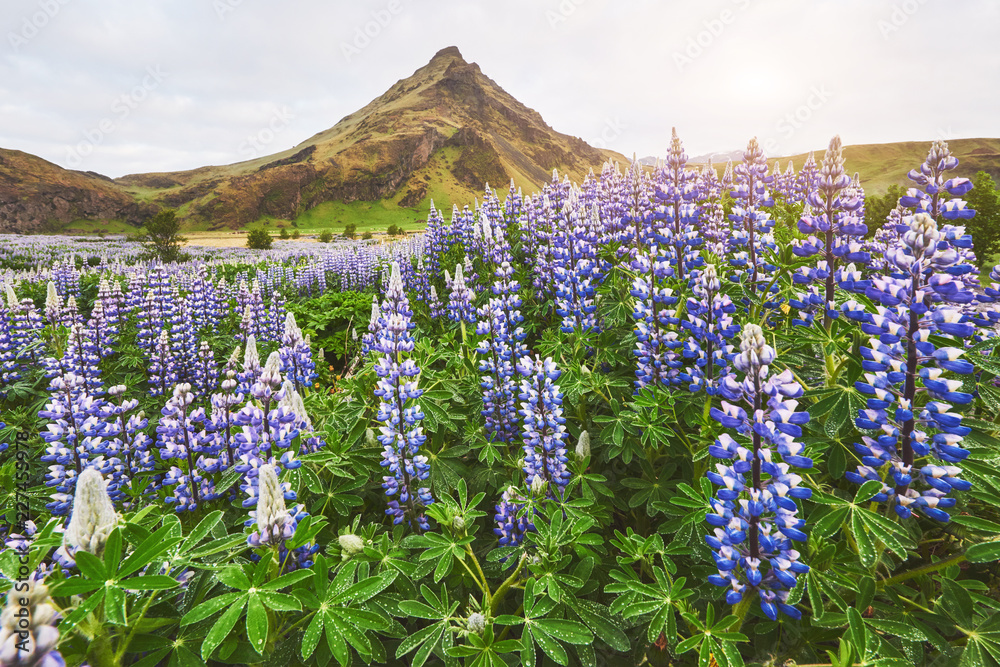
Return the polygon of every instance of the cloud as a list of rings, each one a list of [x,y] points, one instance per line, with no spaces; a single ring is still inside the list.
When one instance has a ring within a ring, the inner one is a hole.
[[[283,108],[293,116],[266,146],[268,153],[284,150],[336,123],[427,62],[437,50],[452,44],[516,98],[536,110],[556,129],[631,155],[663,154],[669,142],[670,127],[676,126],[690,154],[740,149],[751,135],[770,141],[771,153],[790,154],[824,146],[838,132],[847,144],[932,139],[946,129],[951,136],[996,136],[1000,92],[991,84],[1000,72],[1000,54],[991,45],[1000,7],[984,0],[956,4],[925,0],[872,3],[861,0],[714,0],[698,3],[639,0],[513,0],[502,4],[453,0],[288,1],[280,4],[254,0],[6,0],[0,35],[0,146],[27,151],[62,165],[120,176],[129,172],[176,170],[243,160],[247,138],[258,136]],[[166,74],[149,88],[150,69]]]

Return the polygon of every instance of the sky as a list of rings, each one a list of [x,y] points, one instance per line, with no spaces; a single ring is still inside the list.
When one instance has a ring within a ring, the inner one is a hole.
[[[835,133],[847,144],[1000,136],[1000,51],[995,40],[1000,20],[1000,3],[990,0],[740,0],[664,1],[644,0],[4,0],[0,20],[0,147],[27,151],[67,168],[94,171],[111,176],[227,164],[282,151],[335,124],[429,61],[438,50],[453,45],[509,93],[538,112],[552,128],[629,156],[661,156],[669,146],[671,126],[676,128],[690,156],[739,150],[755,135],[771,158],[824,148]]]

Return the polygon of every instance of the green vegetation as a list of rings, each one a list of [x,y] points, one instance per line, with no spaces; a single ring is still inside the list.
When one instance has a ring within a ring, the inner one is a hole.
[[[283,240],[287,240],[291,237],[287,229],[283,227],[280,231],[279,234],[279,238]]]
[[[980,269],[987,269],[994,264],[994,258],[1000,251],[1000,197],[994,179],[984,171],[979,171],[973,178],[973,189],[965,196],[968,206],[976,211],[975,217],[966,222],[966,229],[972,237]]]
[[[266,230],[260,229],[252,230],[247,234],[246,246],[251,249],[264,250],[272,248],[273,241],[272,237]]]
[[[325,243],[330,243],[333,238],[333,234],[329,230],[325,230],[320,234],[319,238],[320,242]]]
[[[182,256],[181,244],[187,240],[179,234],[181,223],[173,209],[163,209],[147,222],[143,229],[143,233],[139,236],[139,240],[148,246],[150,253],[156,255],[162,262],[172,262],[177,260]]]
[[[345,227],[344,236],[349,239],[354,239],[356,236],[356,232],[357,228],[355,223],[348,223]]]

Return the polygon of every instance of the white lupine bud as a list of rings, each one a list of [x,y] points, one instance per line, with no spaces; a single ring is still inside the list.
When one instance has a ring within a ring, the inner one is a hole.
[[[302,340],[302,334],[301,330],[297,325],[295,318],[294,313],[288,312],[285,319],[284,328],[284,338],[290,341],[296,342]]]
[[[347,559],[361,553],[364,548],[364,542],[362,538],[354,534],[339,535],[338,540],[343,556]]]
[[[55,323],[59,320],[62,307],[62,300],[58,294],[54,281],[49,281],[47,287],[47,292],[45,304],[45,315],[47,320],[51,323]]]
[[[452,527],[457,530],[462,530],[465,528],[466,524],[464,517],[460,516],[455,516],[452,521]]]
[[[234,368],[239,362],[240,354],[241,350],[238,344],[230,356],[228,361],[227,366]]]
[[[9,282],[5,282],[4,288],[8,306],[11,309],[15,308],[19,303],[16,295],[11,284]]]
[[[541,476],[537,475],[533,478],[531,485],[531,491],[533,495],[538,496],[542,495],[545,491],[546,487],[546,482]]]
[[[585,430],[581,432],[575,450],[577,456],[581,459],[585,459],[591,455],[590,436],[588,431]]]
[[[377,297],[373,295],[372,300],[372,306],[369,324],[369,330],[373,331],[377,329],[378,321],[381,315],[378,302]]]
[[[261,381],[272,386],[281,384],[281,361],[279,352],[275,351],[270,354],[261,373]]]
[[[469,631],[478,634],[482,634],[485,629],[485,618],[483,614],[478,612],[472,612],[467,619],[467,627]]]
[[[367,447],[374,447],[379,446],[378,440],[377,440],[373,429],[368,428],[365,432],[365,443]]]
[[[261,543],[267,543],[271,537],[276,540],[283,537],[284,529],[290,518],[285,502],[283,491],[274,466],[270,464],[264,464],[259,468],[258,485],[258,492],[259,496],[255,516],[257,527],[261,534]]]
[[[97,556],[101,556],[108,537],[117,523],[118,517],[111,499],[106,491],[106,484],[100,472],[93,468],[88,468],[81,473],[77,479],[74,501],[71,519],[63,537],[63,544],[71,550],[82,550]]]
[[[247,338],[244,356],[244,369],[256,369],[260,367],[260,361],[256,341],[254,334],[250,334]]]

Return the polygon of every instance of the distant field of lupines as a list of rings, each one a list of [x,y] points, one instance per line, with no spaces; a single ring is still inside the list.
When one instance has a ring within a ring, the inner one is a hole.
[[[999,286],[1000,270],[982,267],[964,224],[976,214],[963,200],[972,183],[949,175],[958,162],[936,141],[887,220],[866,218],[864,186],[846,172],[839,139],[800,169],[770,169],[755,139],[735,166],[692,169],[676,134],[665,160],[653,168],[611,165],[577,185],[557,175],[540,193],[486,190],[480,204],[445,215],[431,208],[425,233],[392,243],[280,244],[268,251],[195,249],[183,261],[162,264],[137,242],[29,236],[0,237],[0,515],[4,515],[0,591],[8,590],[0,625],[0,665],[69,665],[549,665],[992,665],[1000,662],[1000,425]]]

